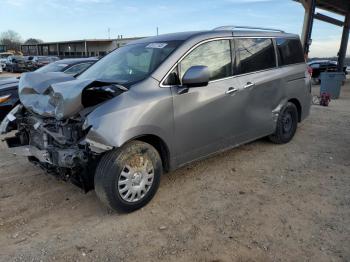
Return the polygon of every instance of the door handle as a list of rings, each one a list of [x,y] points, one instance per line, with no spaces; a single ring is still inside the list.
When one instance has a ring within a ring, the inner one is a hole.
[[[238,89],[236,88],[231,87],[224,93],[228,94],[232,94],[238,91]]]
[[[249,82],[247,82],[246,85],[245,84],[243,88],[245,89],[248,88],[255,86],[255,83]]]

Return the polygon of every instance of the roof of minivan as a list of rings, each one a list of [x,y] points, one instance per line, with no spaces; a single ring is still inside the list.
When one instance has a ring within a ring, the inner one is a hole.
[[[180,41],[184,41],[194,37],[199,37],[204,39],[208,38],[233,36],[240,37],[274,37],[299,38],[299,36],[295,34],[291,34],[282,32],[269,31],[253,30],[208,30],[206,31],[196,31],[182,32],[166,34],[150,37],[144,38],[134,41],[130,42],[131,44],[140,43],[156,42],[173,41],[177,40]]]

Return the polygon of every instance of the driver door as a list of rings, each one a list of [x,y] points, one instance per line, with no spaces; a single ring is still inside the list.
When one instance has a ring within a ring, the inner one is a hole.
[[[210,83],[206,86],[187,88],[180,85],[172,87],[174,112],[174,126],[175,146],[177,154],[175,158],[178,166],[228,147],[240,141],[240,137],[244,136],[245,128],[246,123],[244,117],[240,112],[247,100],[247,96],[246,92],[240,92],[240,86],[236,79],[232,77],[233,73],[233,58],[231,48],[233,42],[229,39],[221,39],[204,43],[198,46],[183,59],[173,73],[178,74],[180,80],[190,67],[200,65],[208,67],[210,72]]]

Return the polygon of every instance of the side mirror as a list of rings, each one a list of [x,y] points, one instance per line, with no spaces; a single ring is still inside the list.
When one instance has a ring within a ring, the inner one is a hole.
[[[183,86],[190,87],[208,86],[210,75],[209,70],[207,66],[192,66],[187,70],[182,79],[182,82]]]

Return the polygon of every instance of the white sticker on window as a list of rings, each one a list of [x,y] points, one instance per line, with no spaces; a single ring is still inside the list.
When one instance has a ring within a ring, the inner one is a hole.
[[[167,47],[167,43],[151,43],[147,45],[146,48],[158,48],[160,49],[165,47],[166,45]]]

